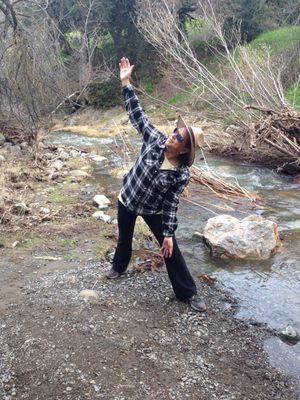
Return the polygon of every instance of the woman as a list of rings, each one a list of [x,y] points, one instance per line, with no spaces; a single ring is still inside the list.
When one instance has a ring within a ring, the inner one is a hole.
[[[106,275],[108,279],[116,279],[124,273],[130,261],[132,250],[132,240],[136,218],[139,214],[145,221],[160,244],[162,253],[173,289],[178,300],[188,302],[192,309],[196,311],[206,311],[205,303],[198,298],[195,282],[190,274],[176,241],[175,234],[177,223],[176,213],[180,195],[188,183],[189,179],[189,172],[188,167],[193,164],[195,152],[195,136],[193,130],[185,124],[180,117],[177,126],[172,135],[167,137],[159,131],[148,121],[130,84],[130,79],[133,67],[127,58],[122,58],[120,64],[120,76],[126,108],[132,124],[142,136],[143,142],[140,155],[129,172],[124,178],[123,184],[118,200],[118,218],[119,238],[111,269]]]

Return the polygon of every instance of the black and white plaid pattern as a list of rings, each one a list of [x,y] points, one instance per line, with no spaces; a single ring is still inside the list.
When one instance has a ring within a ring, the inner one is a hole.
[[[143,111],[131,85],[123,87],[123,93],[125,101],[125,106],[132,124],[142,136],[143,142],[140,154],[134,165],[129,172],[125,175],[121,192],[121,196],[124,203],[129,209],[137,214],[153,214],[162,211],[163,235],[167,237],[173,236],[177,226],[177,219],[176,214],[179,201],[179,196],[187,185],[189,180],[189,169],[185,166],[178,167],[173,170],[159,170],[164,159],[165,144],[167,137],[150,123]]]

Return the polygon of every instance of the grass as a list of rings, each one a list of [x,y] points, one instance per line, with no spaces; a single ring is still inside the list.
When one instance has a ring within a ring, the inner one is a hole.
[[[182,91],[177,93],[166,102],[170,105],[175,105],[179,103],[185,102],[187,98],[190,94],[190,90],[186,90],[188,91]]]
[[[95,241],[94,254],[97,258],[98,260],[102,260],[106,258],[106,254],[114,249],[115,243],[116,245],[116,240],[114,236],[114,229],[113,225],[105,223],[106,222],[100,221],[99,222],[99,234],[95,237]]]
[[[299,82],[294,84],[285,92],[285,95],[290,104],[291,104],[300,111],[300,84]]]
[[[274,54],[280,53],[281,51],[290,49],[294,47],[300,43],[300,26],[287,26],[276,29],[267,31],[261,34],[250,43],[251,47],[256,48],[267,46],[271,49],[271,53]]]
[[[153,94],[154,90],[154,85],[151,79],[152,78],[148,76],[144,76],[141,81],[141,85],[143,86],[147,94]]]
[[[41,240],[40,238],[36,236],[32,233],[29,237],[25,239],[24,243],[24,247],[28,249],[31,249],[35,247],[39,244]]]
[[[62,239],[58,239],[58,245],[62,247],[70,247],[74,245],[75,241],[74,239],[68,238],[60,238]]]
[[[48,196],[50,202],[56,204],[73,204],[75,201],[76,200],[69,195],[64,194],[59,191],[59,189],[55,189],[52,193],[49,194],[49,198]]]

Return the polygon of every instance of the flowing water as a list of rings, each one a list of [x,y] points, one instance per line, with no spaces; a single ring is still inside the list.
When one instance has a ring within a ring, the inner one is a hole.
[[[239,301],[239,310],[236,318],[251,319],[265,323],[278,330],[284,329],[288,325],[292,325],[300,334],[300,185],[292,185],[290,177],[281,176],[270,170],[265,168],[239,164],[230,160],[208,155],[206,160],[211,169],[219,175],[232,181],[237,180],[240,185],[259,196],[258,204],[254,209],[245,204],[239,206],[227,203],[230,208],[224,211],[224,204],[201,189],[194,187],[191,191],[190,199],[200,205],[192,204],[186,200],[182,199],[178,214],[179,222],[177,236],[180,240],[182,251],[195,277],[202,274],[208,274],[213,276],[227,287]],[[283,247],[281,251],[270,259],[262,261],[222,261],[212,259],[202,241],[193,235],[195,231],[202,232],[204,226],[207,219],[215,215],[225,213],[241,218],[251,214],[261,215],[278,223],[280,234],[283,239]],[[300,342],[292,346],[283,342],[276,337],[268,340],[264,345],[272,364],[281,371],[295,377],[300,382]],[[63,133],[51,134],[50,141],[55,144],[73,145],[81,148],[88,148],[108,157],[112,166],[120,167],[122,163],[115,150],[118,143],[109,138],[91,138],[73,134]],[[118,190],[122,181],[111,177],[105,168],[95,165],[95,177],[113,190]],[[204,166],[204,160],[196,159],[195,165]]]

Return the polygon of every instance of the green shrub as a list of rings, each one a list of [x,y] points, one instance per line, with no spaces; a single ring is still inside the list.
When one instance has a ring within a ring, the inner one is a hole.
[[[290,104],[291,104],[296,108],[300,110],[300,83],[295,83],[286,91],[285,95]]]
[[[251,42],[251,46],[254,48],[260,47],[266,45],[270,48],[272,53],[275,54],[280,53],[281,51],[290,49],[300,44],[300,26],[288,26],[282,27],[277,29],[264,32]]]
[[[188,91],[182,91],[177,93],[171,98],[166,102],[171,105],[175,105],[179,103],[184,102],[187,98],[189,94],[190,91],[191,93],[191,90],[186,90]]]
[[[112,79],[105,81],[98,82],[96,81],[89,85],[88,90],[88,98],[90,105],[91,105],[97,108],[107,108],[122,104],[121,90],[120,86],[120,82],[117,78],[112,78]]]
[[[150,76],[143,76],[141,80],[141,84],[144,88],[147,94],[153,94],[154,90],[154,86]]]

